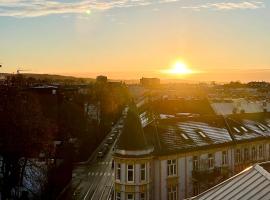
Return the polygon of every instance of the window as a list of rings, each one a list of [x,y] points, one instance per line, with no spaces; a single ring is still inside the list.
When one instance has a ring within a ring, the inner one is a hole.
[[[198,131],[198,133],[199,133],[201,137],[206,138],[208,137],[205,135],[206,134],[201,131]]]
[[[208,168],[210,169],[214,168],[214,159],[212,154],[208,154]]]
[[[249,161],[249,150],[250,149],[246,148],[244,150],[244,159],[245,163],[247,161]]]
[[[140,193],[140,200],[146,200],[146,196],[145,193]]]
[[[264,157],[264,153],[263,146],[261,144],[259,147],[259,158],[263,158]]]
[[[186,140],[190,139],[183,133],[181,134],[184,139]]]
[[[121,193],[120,192],[116,192],[116,200],[121,200]]]
[[[173,186],[169,186],[168,191],[168,200],[177,200],[177,186],[175,185],[171,185]]]
[[[255,147],[252,147],[252,153],[251,157],[252,155],[252,159],[254,162],[257,158],[257,151]]]
[[[146,179],[146,164],[141,164],[140,173],[140,177],[141,181],[145,181]]]
[[[194,156],[193,159],[193,170],[199,170],[199,161],[197,156]]]
[[[193,185],[193,194],[194,196],[199,194],[200,193],[200,189],[199,184],[198,182],[194,182]]]
[[[176,160],[175,159],[173,160],[167,160],[167,170],[168,176],[175,176],[176,174]]]
[[[260,124],[256,125],[263,131],[266,131],[266,129]]]
[[[127,195],[127,200],[134,200],[134,194],[130,194],[132,193],[128,194]]]
[[[238,129],[239,128],[234,127],[232,128],[238,133],[242,132]]]
[[[228,163],[228,156],[227,151],[223,151],[222,154],[222,165],[227,165]]]
[[[134,182],[134,165],[129,165],[131,164],[127,165],[127,181],[130,182]]]
[[[241,161],[241,153],[240,149],[237,149],[236,152],[235,157],[235,161],[236,163],[240,163]]]
[[[241,128],[244,132],[248,132],[248,130],[243,126],[241,126]]]
[[[117,163],[116,170],[116,180],[120,181],[121,179],[121,164],[119,163]]]

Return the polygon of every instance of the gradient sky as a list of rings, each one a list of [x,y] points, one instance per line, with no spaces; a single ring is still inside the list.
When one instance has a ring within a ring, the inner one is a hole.
[[[0,72],[15,72],[18,68],[29,69],[31,73],[46,73],[93,77],[99,74],[105,74],[112,78],[134,79],[143,76],[152,76],[173,79],[177,78],[198,81],[222,81],[239,80],[243,81],[256,80],[265,80],[270,81],[270,0],[149,0],[53,0],[49,1],[41,0],[0,0],[0,62],[3,66]],[[160,70],[168,68],[177,58],[185,61],[190,68],[201,72],[188,76],[170,76],[161,74]]]

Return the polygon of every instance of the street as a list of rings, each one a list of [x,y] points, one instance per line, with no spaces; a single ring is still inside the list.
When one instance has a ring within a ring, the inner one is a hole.
[[[113,148],[119,135],[118,133],[119,131],[119,121],[112,129],[112,130],[99,146],[97,150],[92,157],[87,163],[76,166],[73,170],[72,180],[70,185],[64,196],[59,199],[78,200],[107,200],[112,199],[113,189],[113,184],[114,170],[112,166],[112,160]],[[116,135],[112,144],[108,146],[107,152],[101,157],[98,156],[99,150],[103,148],[105,144],[107,144],[108,139],[113,133]]]

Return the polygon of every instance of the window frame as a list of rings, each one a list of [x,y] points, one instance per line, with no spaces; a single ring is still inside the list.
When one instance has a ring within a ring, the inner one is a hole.
[[[116,200],[121,200],[121,192],[116,192],[116,197],[115,195]],[[119,196],[118,197],[118,195],[119,195]]]
[[[140,200],[146,200],[146,194],[147,193],[144,192],[140,193]],[[141,196],[144,195],[144,197]]]
[[[134,171],[135,169],[134,168],[134,164],[127,164],[127,168],[126,166],[127,172],[127,179],[126,179],[128,183],[134,183],[135,179]],[[133,173],[132,174],[132,180],[129,180],[129,172]],[[129,170],[129,166],[132,166],[131,170],[130,168]]]
[[[175,159],[170,159],[172,160],[167,160],[167,175],[168,177],[172,177],[177,176],[177,160]]]
[[[168,200],[177,200],[178,198],[178,189],[177,185],[170,185],[168,188]]]
[[[242,161],[241,156],[241,149],[236,149],[235,156],[235,163],[237,164],[241,163],[241,159]]]
[[[208,169],[213,169],[214,167],[214,158],[213,154],[209,153],[211,154],[208,154]]]
[[[228,164],[228,152],[226,151],[222,151],[222,166],[227,166]]]
[[[134,200],[135,198],[135,197],[134,193],[127,193],[126,198],[128,200]],[[132,198],[129,198],[129,195],[132,195]]]
[[[193,156],[193,169],[194,171],[198,171],[200,167],[200,166],[199,163],[200,165],[199,161],[199,157],[197,156]]]
[[[146,163],[142,163],[141,165],[140,163],[140,180],[141,182],[145,182],[147,179],[147,172],[146,167],[147,169],[146,165],[147,167]],[[145,176],[142,176],[142,172],[143,174]],[[145,165],[144,166],[144,167],[141,166]]]

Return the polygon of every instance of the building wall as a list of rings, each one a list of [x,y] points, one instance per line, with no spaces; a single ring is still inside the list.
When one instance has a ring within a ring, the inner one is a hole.
[[[233,144],[217,148],[210,148],[203,150],[193,151],[183,154],[179,154],[142,159],[115,159],[115,167],[117,163],[121,163],[121,183],[116,182],[115,192],[121,191],[121,200],[127,199],[126,195],[131,186],[136,194],[134,200],[140,199],[139,195],[143,187],[147,194],[147,199],[158,200],[168,200],[168,188],[174,184],[177,186],[177,199],[181,200],[195,195],[194,192],[196,188],[194,180],[197,178],[199,185],[199,192],[202,192],[208,188],[213,186],[207,181],[198,179],[200,173],[206,173],[211,178],[212,184],[216,184],[252,165],[256,163],[270,160],[270,140],[265,139],[260,141],[246,141],[245,143]],[[135,163],[135,181],[133,185],[126,182],[126,169],[127,163]],[[168,168],[167,160],[176,159],[176,168],[177,174],[173,177],[168,177],[167,166]],[[140,164],[147,162],[147,183],[145,184],[141,183],[140,178]],[[214,160],[214,168],[211,170],[208,169],[208,155],[212,153]],[[195,155],[200,161],[200,168],[196,171],[193,168],[193,159]],[[251,150],[254,146],[256,148],[257,160],[251,160]],[[242,160],[238,163],[235,162],[237,149],[240,149]],[[243,159],[244,157],[244,149],[249,147],[249,161]],[[222,163],[223,151],[227,152],[227,164],[223,165]],[[259,146],[262,145],[264,152],[263,157],[259,158]],[[197,177],[195,172],[198,172]]]

